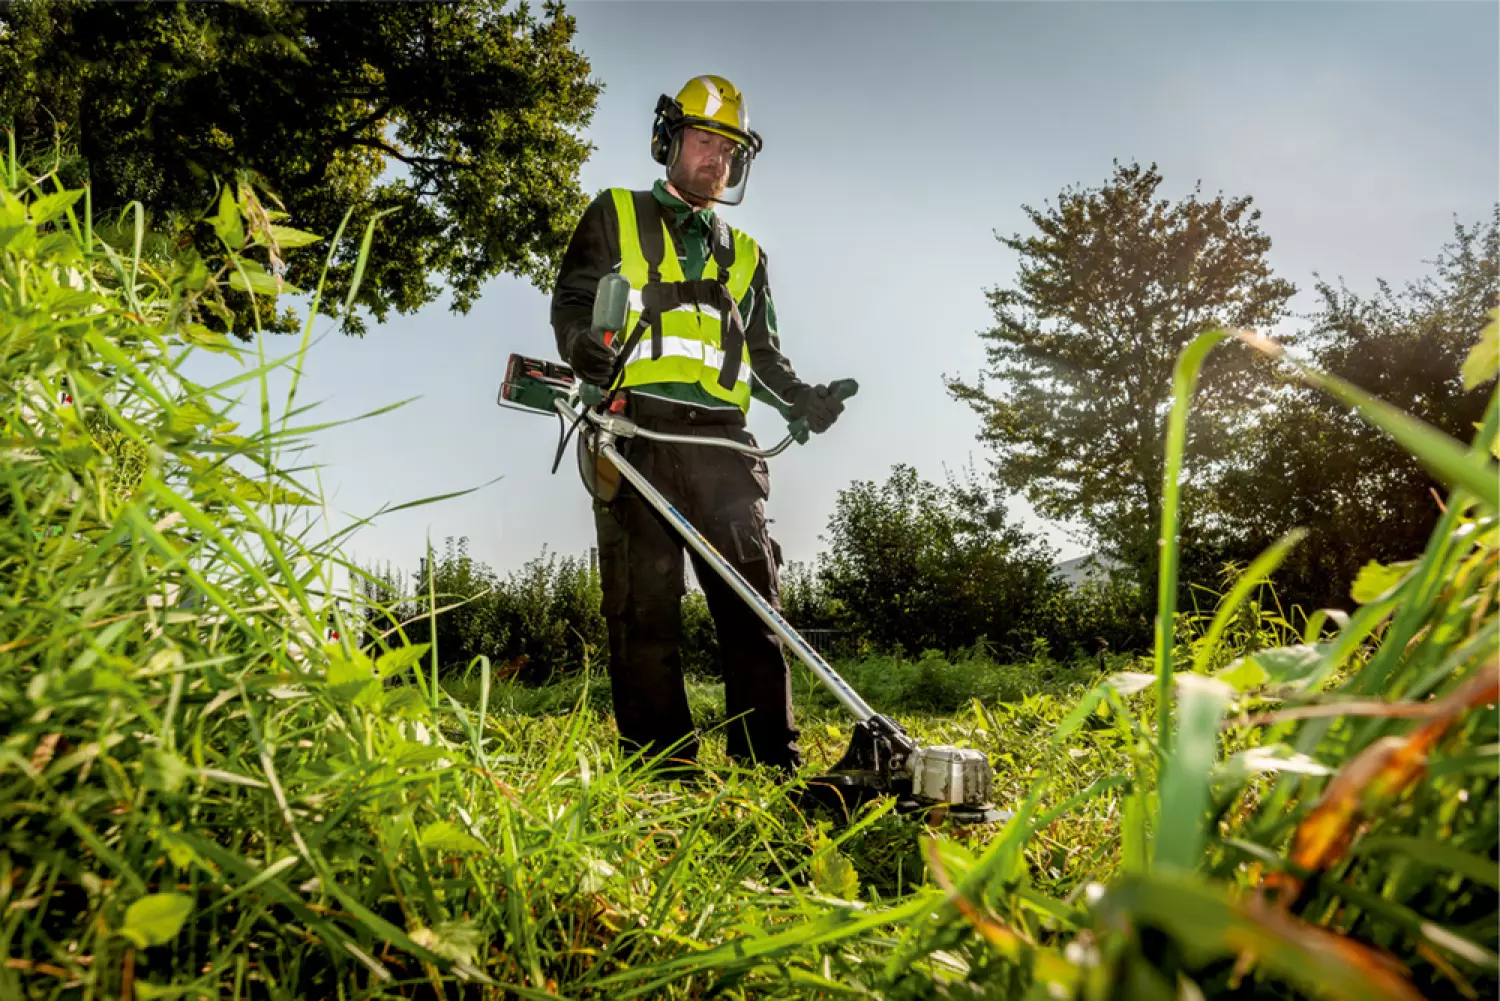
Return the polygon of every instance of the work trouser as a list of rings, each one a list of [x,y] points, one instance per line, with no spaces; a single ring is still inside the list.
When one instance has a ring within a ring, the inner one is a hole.
[[[668,757],[694,761],[699,743],[688,706],[680,658],[681,600],[685,592],[683,538],[622,476],[618,493],[611,502],[594,502],[604,607],[610,646],[609,670],[616,721],[625,750],[645,749],[648,758],[677,745]],[[777,548],[769,535],[765,514],[770,479],[765,461],[719,446],[654,442],[638,437],[618,440],[621,453],[774,607],[780,608]],[[694,568],[716,628],[725,691],[727,752],[733,759],[795,769],[801,762],[793,716],[789,670],[778,638],[706,562],[693,552]],[[631,401],[630,417],[646,429],[755,444],[738,411],[706,410],[642,399]]]

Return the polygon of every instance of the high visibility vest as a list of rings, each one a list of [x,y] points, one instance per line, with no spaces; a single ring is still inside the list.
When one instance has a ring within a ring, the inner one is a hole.
[[[748,411],[751,396],[749,351],[741,335],[734,345],[733,323],[725,313],[739,314],[735,305],[744,299],[759,261],[760,250],[754,240],[717,218],[701,280],[686,280],[667,225],[666,212],[651,192],[610,189],[619,222],[621,274],[631,283],[630,311],[620,334],[629,349],[619,386],[625,388],[656,383],[696,383],[713,396]],[[739,356],[735,365],[725,348]]]

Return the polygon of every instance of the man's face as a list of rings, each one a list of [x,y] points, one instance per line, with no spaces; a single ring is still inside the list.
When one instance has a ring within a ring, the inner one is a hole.
[[[733,159],[739,144],[725,136],[702,129],[689,127],[682,133],[678,159],[670,178],[678,188],[686,188],[698,194],[716,198],[725,191],[730,174]]]

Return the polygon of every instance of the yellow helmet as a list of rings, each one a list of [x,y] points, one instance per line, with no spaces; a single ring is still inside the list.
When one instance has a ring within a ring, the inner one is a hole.
[[[702,75],[690,79],[679,91],[675,99],[663,94],[659,99],[652,133],[651,152],[655,161],[671,169],[678,157],[682,132],[688,128],[698,128],[727,137],[737,143],[726,190],[717,197],[699,196],[727,204],[737,204],[742,199],[751,161],[762,150],[762,138],[750,129],[744,94],[730,81],[718,75]]]

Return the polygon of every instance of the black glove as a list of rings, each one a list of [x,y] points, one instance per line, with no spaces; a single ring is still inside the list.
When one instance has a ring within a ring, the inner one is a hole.
[[[792,393],[790,412],[793,421],[805,417],[812,432],[821,433],[827,430],[844,410],[844,403],[832,395],[826,385],[809,386],[805,384]]]
[[[612,347],[605,344],[590,330],[584,330],[575,335],[570,345],[568,362],[576,377],[586,383],[607,389],[612,379],[616,355]]]

